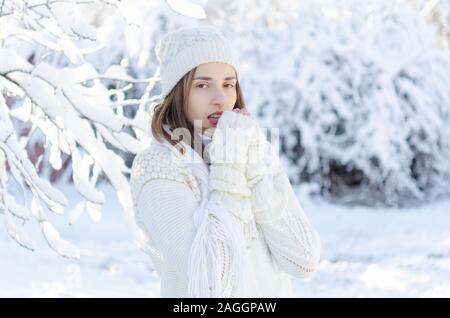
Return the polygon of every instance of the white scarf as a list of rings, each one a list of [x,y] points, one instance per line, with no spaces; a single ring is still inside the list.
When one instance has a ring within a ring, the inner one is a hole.
[[[203,297],[228,297],[234,289],[242,284],[243,278],[243,261],[246,242],[252,241],[257,235],[256,223],[245,225],[245,231],[236,219],[221,202],[208,201],[208,191],[209,169],[208,165],[192,147],[184,143],[186,151],[183,156],[195,177],[200,180],[202,199],[194,214],[194,221],[197,231],[191,247],[188,265],[189,282],[188,287],[188,297],[192,298]],[[207,145],[213,140],[209,137],[202,134],[202,144]],[[226,279],[221,279],[222,271],[221,265],[226,263],[225,273]],[[173,150],[173,146],[165,140],[164,144]],[[168,125],[163,125],[164,129],[170,133]],[[229,259],[222,259],[224,248],[226,252],[225,256]]]

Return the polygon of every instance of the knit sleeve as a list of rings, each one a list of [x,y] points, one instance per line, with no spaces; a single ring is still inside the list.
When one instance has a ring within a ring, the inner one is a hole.
[[[264,208],[256,212],[256,222],[260,225],[267,243],[274,258],[282,269],[294,277],[304,278],[309,276],[316,270],[319,261],[321,246],[321,242],[318,232],[312,227],[296,197],[285,173],[281,173],[273,177],[273,180],[264,179],[255,186],[254,200],[266,206]]]
[[[165,179],[155,179],[146,183],[142,189],[136,203],[136,214],[137,223],[151,240],[153,249],[159,253],[162,265],[166,271],[174,271],[176,275],[173,280],[166,282],[174,284],[174,286],[163,286],[171,290],[176,290],[176,295],[186,295],[188,282],[188,274],[187,267],[190,248],[195,236],[195,229],[193,221],[192,214],[198,203],[190,188],[186,185],[177,181]]]
[[[252,203],[255,213],[256,221],[260,226],[273,257],[280,268],[294,277],[305,278],[309,276],[316,270],[319,261],[321,246],[321,241],[318,233],[309,221],[293,190],[288,177],[279,161],[279,159],[269,144],[269,151],[265,158],[267,163],[272,165],[269,173],[264,173],[255,178],[256,183],[251,185],[252,193]]]

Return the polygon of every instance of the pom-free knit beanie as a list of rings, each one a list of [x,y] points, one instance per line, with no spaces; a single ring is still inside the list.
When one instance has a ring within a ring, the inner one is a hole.
[[[163,36],[155,48],[155,52],[160,63],[160,72],[162,88],[162,99],[166,97],[182,77],[193,68],[203,63],[212,62],[220,62],[232,65],[238,77],[239,63],[239,55],[236,49],[231,46],[229,41],[217,28],[210,26],[203,26],[201,27],[185,27],[170,32]]]

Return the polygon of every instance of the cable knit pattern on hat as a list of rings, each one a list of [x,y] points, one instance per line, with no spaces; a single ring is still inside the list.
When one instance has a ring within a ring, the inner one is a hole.
[[[160,70],[162,89],[162,98],[166,97],[181,78],[192,69],[200,64],[210,62],[220,62],[229,64],[234,67],[237,75],[239,70],[239,55],[236,49],[230,45],[230,41],[225,37],[221,31],[211,26],[206,26],[202,27],[185,27],[170,32],[163,36],[155,47],[155,52],[157,57],[160,62]]]

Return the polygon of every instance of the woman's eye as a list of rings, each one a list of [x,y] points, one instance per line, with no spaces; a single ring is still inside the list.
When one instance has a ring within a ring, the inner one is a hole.
[[[207,84],[206,84],[202,83],[204,84],[199,84],[195,87],[203,88],[203,86],[207,86]],[[225,84],[226,87],[232,88],[235,86],[232,84]]]

